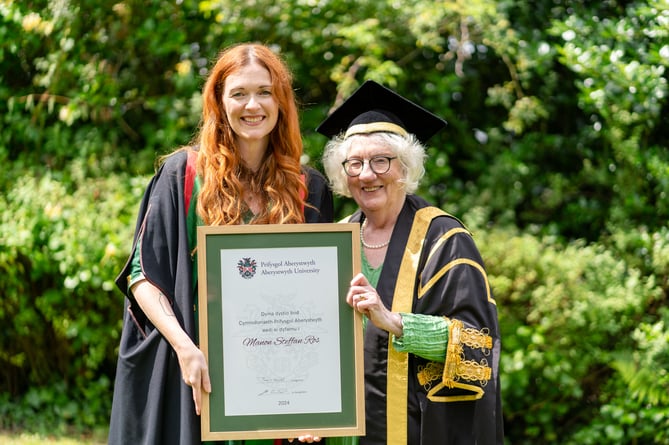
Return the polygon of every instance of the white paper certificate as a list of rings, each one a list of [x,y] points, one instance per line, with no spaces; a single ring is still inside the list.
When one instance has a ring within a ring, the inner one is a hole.
[[[339,354],[338,268],[337,247],[307,247],[239,249],[221,249],[221,292],[226,294],[222,304],[225,407],[225,416],[340,412],[342,408]]]

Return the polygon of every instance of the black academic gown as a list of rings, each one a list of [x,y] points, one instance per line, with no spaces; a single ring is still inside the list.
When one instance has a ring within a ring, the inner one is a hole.
[[[115,283],[125,295],[125,309],[115,381],[108,443],[116,445],[191,445],[200,443],[200,420],[195,411],[191,388],[183,382],[177,357],[172,347],[141,311],[128,288],[128,279],[131,269],[131,262],[140,237],[142,241],[140,256],[144,276],[170,299],[176,317],[186,333],[195,339],[197,331],[194,316],[194,297],[196,293],[193,278],[193,264],[189,250],[184,193],[184,180],[187,156],[185,151],[169,157],[149,183],[140,206],[131,256]],[[333,214],[332,195],[323,176],[318,171],[304,167],[309,193],[307,201],[316,208],[305,208],[306,222],[332,222]]]
[[[409,195],[400,214],[391,238],[377,290],[386,306],[396,312],[410,312],[448,317],[453,322],[449,331],[449,352],[446,367],[411,354],[397,352],[393,347],[388,333],[368,322],[365,334],[364,349],[366,400],[366,436],[361,438],[360,445],[434,445],[491,445],[504,443],[498,366],[501,347],[496,307],[479,253],[470,234],[457,219],[448,215],[416,196]],[[359,222],[365,217],[359,211],[349,219],[353,222]]]

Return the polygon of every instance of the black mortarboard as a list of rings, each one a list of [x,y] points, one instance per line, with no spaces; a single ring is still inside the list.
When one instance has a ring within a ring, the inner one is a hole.
[[[331,138],[345,131],[347,137],[353,134],[363,134],[383,131],[401,134],[412,133],[423,143],[447,125],[446,121],[427,110],[374,81],[368,80],[361,86],[340,106],[335,110],[316,128],[319,133]]]

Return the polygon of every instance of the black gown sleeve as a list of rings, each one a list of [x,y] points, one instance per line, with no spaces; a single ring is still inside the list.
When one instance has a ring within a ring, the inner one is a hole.
[[[333,222],[334,216],[333,196],[325,178],[319,171],[309,167],[302,167],[307,178],[308,195],[307,200],[307,206],[305,209],[305,222],[310,223],[328,223]]]

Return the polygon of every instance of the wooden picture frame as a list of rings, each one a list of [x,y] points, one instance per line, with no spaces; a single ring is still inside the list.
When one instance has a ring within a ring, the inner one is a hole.
[[[359,225],[351,223],[313,224],[199,226],[197,232],[199,344],[207,359],[213,392],[203,395],[201,420],[202,440],[271,439],[292,438],[305,434],[323,437],[365,435],[364,380],[362,342],[362,317],[344,301],[351,278],[360,271]]]

